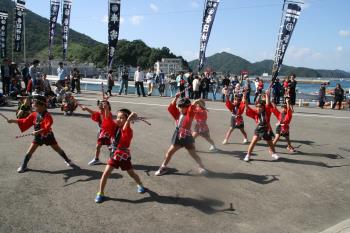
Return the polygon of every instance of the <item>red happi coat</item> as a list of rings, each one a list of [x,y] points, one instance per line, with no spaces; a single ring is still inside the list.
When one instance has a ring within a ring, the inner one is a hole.
[[[243,122],[243,118],[242,116],[244,112],[245,108],[245,103],[241,101],[239,105],[237,106],[234,104],[228,99],[227,99],[225,104],[227,108],[228,109],[229,109],[232,114],[236,116],[236,123],[237,125],[241,125]],[[235,107],[237,112],[235,114],[234,112],[235,108],[234,110]]]
[[[289,125],[292,119],[292,111],[289,109],[287,109],[287,111],[285,115],[284,119],[282,119],[282,112],[281,112],[276,108],[278,107],[273,107],[272,110],[273,113],[276,117],[279,122],[278,122],[281,126],[281,132],[289,132]]]
[[[192,105],[188,107],[188,109],[186,115],[185,114],[180,129],[179,127],[179,132],[180,136],[183,135],[191,135],[191,128],[192,124],[195,114],[195,107],[196,106]],[[168,108],[169,113],[172,115],[176,122],[177,127],[179,122],[179,119],[181,114],[177,107],[176,108],[176,103],[170,103],[169,107]]]
[[[195,109],[195,113],[194,118],[196,120],[195,131],[199,133],[203,133],[209,131],[209,130],[208,126],[206,122],[208,117],[207,114],[207,110],[200,107],[196,107]]]
[[[36,112],[32,112],[27,118],[19,119],[18,120],[18,125],[22,133],[23,132],[25,131],[36,124],[37,115],[38,113]],[[40,124],[40,129],[42,129],[42,135],[45,135],[51,132],[52,131],[51,127],[53,123],[53,121],[52,117],[50,113],[46,112]]]
[[[272,107],[269,103],[269,105],[265,105],[265,114],[266,118],[267,128],[269,131],[273,131],[272,130],[270,123],[270,120],[272,112]],[[255,120],[258,125],[259,122],[259,115],[257,111],[258,110],[253,110],[251,107],[247,106],[246,115],[251,118]]]
[[[111,126],[107,126],[103,127],[102,128],[103,122],[106,118],[102,112],[96,112],[98,111],[92,113],[94,114],[91,115],[91,119],[96,122],[97,122],[100,128],[99,138],[107,137],[110,138],[112,134],[110,134],[110,130],[107,128]],[[113,117],[111,112],[107,118],[112,120],[113,122]]]

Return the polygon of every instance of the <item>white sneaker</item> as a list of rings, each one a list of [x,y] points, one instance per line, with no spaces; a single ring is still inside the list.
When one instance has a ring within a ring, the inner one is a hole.
[[[209,149],[209,151],[213,152],[217,151],[217,148],[213,145],[211,145]]]
[[[249,162],[250,160],[250,155],[246,154],[245,158],[244,159],[245,162]]]
[[[203,175],[207,175],[208,173],[208,171],[204,168],[198,168],[198,170],[199,174]]]
[[[71,161],[67,162],[65,162],[68,167],[73,167],[75,164]]]
[[[163,167],[161,166],[155,173],[156,176],[161,176],[167,173],[168,171],[169,170],[165,167]]]
[[[228,144],[228,140],[227,139],[223,139],[225,140],[222,142],[223,145]]]
[[[87,164],[91,166],[98,164],[100,164],[101,163],[99,159],[94,159],[92,160]]]
[[[28,168],[23,168],[21,165],[17,170],[18,173],[24,173],[27,169]]]
[[[279,156],[275,153],[271,155],[274,160],[278,160],[279,158]]]
[[[247,144],[249,142],[248,139],[244,139],[243,142],[243,144]]]

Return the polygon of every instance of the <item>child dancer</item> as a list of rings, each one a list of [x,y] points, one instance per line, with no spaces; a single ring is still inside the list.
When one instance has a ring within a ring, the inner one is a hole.
[[[139,177],[135,172],[132,165],[130,153],[129,149],[130,145],[133,135],[133,131],[130,126],[132,120],[137,117],[137,113],[132,113],[127,109],[122,109],[117,112],[117,118],[115,123],[112,118],[108,117],[105,118],[102,124],[102,128],[107,129],[111,135],[114,135],[112,145],[112,157],[109,159],[103,174],[101,178],[100,183],[99,191],[96,196],[95,201],[97,203],[102,203],[105,199],[104,191],[106,184],[107,180],[114,168],[118,169],[120,167],[122,171],[127,171],[130,177],[134,179],[137,184],[137,189],[138,193],[144,193],[146,190],[143,185]],[[108,107],[105,101],[104,104],[104,109],[106,109],[105,113],[109,115]]]
[[[272,141],[273,134],[270,123],[270,120],[272,108],[270,104],[268,90],[266,93],[266,97],[265,102],[263,99],[256,103],[256,110],[251,109],[246,101],[246,115],[256,121],[257,126],[255,130],[255,133],[249,146],[248,151],[244,159],[247,163],[250,159],[251,154],[256,144],[260,139],[264,139],[267,143],[269,147],[269,151],[271,155],[274,160],[278,160],[279,156],[275,153],[275,149],[274,145]]]
[[[91,119],[96,122],[98,123],[99,129],[100,129],[97,137],[98,137],[97,141],[95,154],[95,158],[87,164],[91,166],[94,165],[102,163],[99,161],[100,150],[103,145],[110,146],[111,144],[111,137],[107,130],[101,128],[101,125],[105,117],[106,118],[112,118],[112,114],[110,113],[111,109],[110,103],[107,101],[98,101],[99,111],[94,111],[90,109],[85,106],[81,106],[82,110],[85,111],[89,112],[91,115]],[[102,103],[106,102],[106,106],[108,109],[108,114],[105,113],[104,104]]]
[[[242,101],[242,95],[236,95],[233,102],[230,101],[229,96],[230,95],[226,95],[226,106],[230,111],[232,113],[231,120],[231,126],[227,132],[224,140],[221,144],[227,144],[230,136],[232,132],[233,132],[235,128],[240,129],[240,130],[244,137],[243,144],[248,143],[247,135],[244,129],[244,123],[242,115],[244,112],[246,104],[246,97],[245,99],[244,97],[245,101]],[[242,94],[245,95],[245,93]]]
[[[46,98],[43,96],[34,96],[34,102],[35,112],[31,113],[27,118],[15,120],[11,119],[8,120],[8,123],[17,123],[22,133],[34,125],[34,132],[31,134],[35,137],[27,152],[24,159],[23,164],[16,170],[20,173],[24,173],[27,169],[27,165],[33,154],[39,146],[41,146],[44,144],[52,147],[65,161],[67,165],[72,167],[74,165],[71,160],[67,157],[65,153],[59,146],[56,141],[53,133],[51,127],[53,123],[53,120],[50,113],[47,112],[46,103]]]
[[[192,135],[194,139],[199,136],[201,136],[209,142],[211,146],[210,146],[209,150],[212,151],[217,151],[214,141],[211,139],[209,129],[207,123],[206,124],[207,118],[207,110],[205,106],[205,101],[201,99],[199,100],[198,100],[196,105],[195,108],[195,113],[194,118],[196,121],[194,132],[193,131]]]
[[[276,135],[273,142],[274,146],[275,146],[281,136],[285,137],[287,142],[287,150],[291,153],[292,153],[296,152],[294,148],[291,144],[290,138],[289,135],[289,125],[292,119],[292,114],[293,112],[291,108],[289,99],[287,97],[286,102],[287,103],[282,105],[282,109],[281,113],[277,108],[278,107],[274,105],[272,109],[273,114],[275,115],[278,121],[276,129]]]
[[[64,115],[72,115],[75,110],[78,107],[77,102],[74,97],[73,97],[71,92],[67,92],[62,102],[61,109],[63,112],[64,110]]]
[[[189,153],[192,158],[197,162],[199,169],[199,174],[206,174],[207,172],[204,167],[200,158],[197,154],[195,150],[194,140],[192,134],[191,129],[192,123],[195,113],[195,106],[198,102],[198,100],[194,101],[192,105],[190,100],[186,98],[181,98],[178,103],[177,101],[182,93],[177,93],[174,99],[171,103],[168,108],[169,113],[173,116],[176,121],[176,128],[172,138],[171,145],[167,152],[164,160],[158,171],[154,172],[156,176],[160,176],[165,174],[168,172],[167,165],[176,151],[183,147],[185,147]],[[178,104],[176,108],[176,103]]]

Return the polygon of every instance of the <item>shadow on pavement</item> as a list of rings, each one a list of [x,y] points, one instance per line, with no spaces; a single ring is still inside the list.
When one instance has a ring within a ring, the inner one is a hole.
[[[219,210],[213,207],[219,207],[224,205],[224,202],[217,200],[209,198],[202,197],[201,199],[197,199],[186,197],[180,197],[179,195],[173,196],[162,196],[151,190],[147,189],[146,193],[150,196],[139,199],[137,200],[132,200],[117,198],[113,198],[107,197],[106,201],[115,201],[129,203],[134,204],[138,204],[150,202],[156,202],[161,204],[178,205],[186,207],[191,207],[196,209],[206,214],[214,214],[220,212],[231,211],[235,211],[235,209],[231,208]]]
[[[225,179],[229,179],[248,180],[263,185],[271,183],[275,181],[277,181],[280,179],[276,178],[280,175],[258,175],[246,173],[225,173],[209,171],[207,177],[210,178]]]
[[[298,160],[294,159],[286,158],[283,157],[276,161],[272,160],[265,160],[255,159],[251,159],[251,161],[269,162],[272,162],[277,163],[282,162],[296,164],[307,165],[311,166],[315,166],[327,168],[334,168],[350,166],[350,165],[338,165],[332,166],[322,162],[313,161],[305,160]]]
[[[344,159],[344,157],[338,154],[331,154],[315,153],[310,153],[302,152],[298,152],[298,154],[306,156],[319,157],[323,157],[331,159]]]
[[[67,186],[80,182],[86,182],[94,180],[99,180],[102,176],[103,172],[101,171],[97,171],[93,170],[83,169],[75,165],[74,169],[69,169],[54,171],[39,170],[33,169],[28,169],[29,172],[34,172],[48,174],[56,175],[58,174],[62,174],[64,175],[63,180],[67,183],[69,179],[76,177],[84,176],[87,178],[83,179],[80,179],[68,184],[67,184],[63,186]],[[123,176],[117,173],[112,173],[109,178],[116,179],[122,178]]]

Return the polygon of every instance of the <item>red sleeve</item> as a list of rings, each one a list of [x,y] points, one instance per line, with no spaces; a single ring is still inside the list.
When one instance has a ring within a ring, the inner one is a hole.
[[[32,126],[34,125],[34,122],[36,118],[36,112],[34,112],[30,114],[27,118],[19,119],[18,120],[18,125],[22,133],[23,132],[27,130]]]
[[[102,130],[104,130],[110,134],[108,135],[114,135],[115,133],[116,127],[116,123],[114,122],[112,117],[110,116],[105,118],[104,118],[101,125]]]
[[[41,128],[43,133],[46,134],[44,133],[49,133],[51,131],[51,127],[53,123],[53,120],[51,114],[47,113],[46,112],[45,118],[44,118],[42,123],[41,124]]]
[[[176,106],[176,103],[172,104],[174,103],[171,103],[168,108],[169,113],[172,115],[175,120],[178,120],[180,116],[180,113]]]
[[[229,98],[226,99],[226,104],[225,104],[227,108],[228,109],[232,112],[234,107],[233,103],[229,100]]]
[[[95,110],[91,116],[91,119],[94,121],[99,123],[101,120],[101,113],[99,112],[95,112]]]
[[[244,113],[245,107],[245,103],[244,102],[240,102],[240,105],[238,111],[239,115],[242,115]]]
[[[278,107],[272,107],[272,109],[271,109],[273,114],[274,114],[277,119],[281,118],[280,117],[280,111],[276,108]]]
[[[257,115],[256,111],[254,111],[251,107],[247,106],[246,113],[247,116],[255,120],[256,115]]]
[[[195,112],[196,106],[195,105],[191,105],[188,109],[187,111],[187,115],[188,113],[190,117],[193,118],[196,112],[196,110]]]

